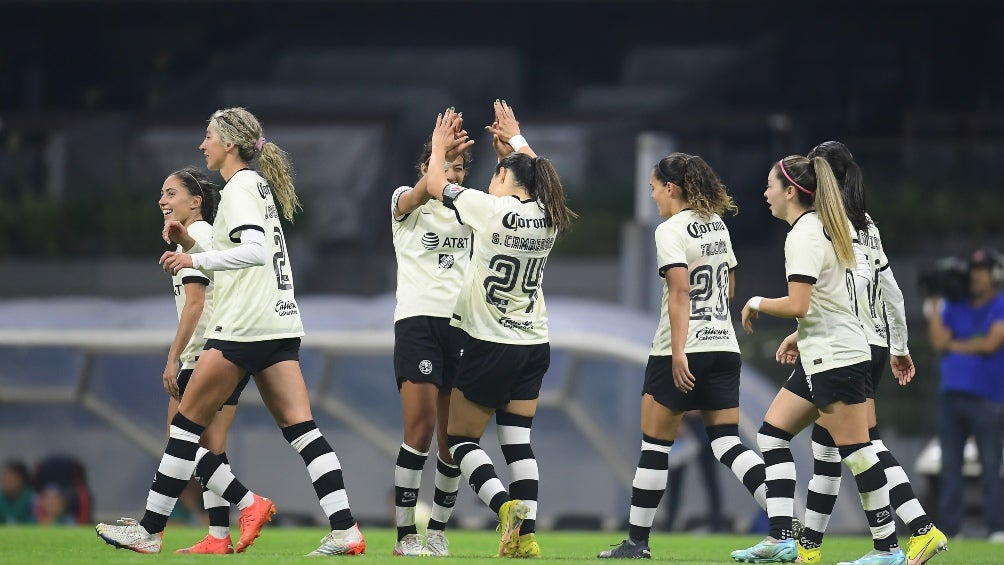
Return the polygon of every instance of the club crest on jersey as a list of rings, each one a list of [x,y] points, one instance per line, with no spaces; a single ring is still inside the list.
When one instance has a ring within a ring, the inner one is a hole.
[[[432,250],[438,247],[440,242],[439,236],[435,233],[431,232],[428,232],[423,235],[421,242],[423,246],[428,250]]]
[[[440,269],[448,269],[453,267],[455,260],[454,256],[451,254],[446,254],[440,253],[439,258],[438,265]]]

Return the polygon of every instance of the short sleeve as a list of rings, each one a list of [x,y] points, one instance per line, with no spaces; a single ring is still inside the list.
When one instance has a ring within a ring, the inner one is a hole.
[[[656,251],[659,277],[663,279],[670,268],[679,266],[688,267],[688,262],[686,256],[685,240],[683,238],[683,232],[679,230],[674,230],[669,221],[658,226],[655,232]]]
[[[489,229],[491,220],[497,215],[497,207],[500,202],[500,198],[475,189],[465,188],[455,194],[451,199],[449,204],[456,212],[461,223],[469,226],[475,231],[482,231]]]
[[[228,195],[221,202],[221,210],[225,212],[230,229],[228,235],[231,242],[240,243],[240,232],[251,229],[264,233],[265,207],[265,199],[252,192],[253,187],[240,186],[240,190]]]
[[[815,284],[822,270],[823,256],[823,249],[819,236],[810,229],[799,229],[798,222],[788,234],[785,243],[785,261],[786,277],[789,282],[805,282],[811,284]]]
[[[410,215],[410,213],[402,214],[397,213],[399,200],[402,195],[413,188],[409,186],[399,186],[393,193],[391,199],[391,216],[394,221],[402,221]]]

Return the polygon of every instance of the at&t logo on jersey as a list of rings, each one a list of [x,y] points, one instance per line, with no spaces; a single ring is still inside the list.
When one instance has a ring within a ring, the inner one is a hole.
[[[440,253],[439,256],[438,265],[440,269],[448,269],[453,267],[455,260],[454,256],[452,254],[448,254]]]
[[[428,232],[423,235],[421,242],[423,246],[428,250],[432,250],[438,247],[440,242],[439,236],[435,233],[431,232]]]

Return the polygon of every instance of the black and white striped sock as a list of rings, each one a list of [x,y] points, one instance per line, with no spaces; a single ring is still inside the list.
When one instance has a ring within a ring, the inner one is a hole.
[[[451,455],[477,496],[497,514],[500,510],[503,504],[509,501],[510,497],[503,484],[498,477],[493,464],[490,458],[479,445],[479,438],[449,435],[448,440]]]
[[[826,429],[816,424],[812,429],[813,476],[808,485],[804,523],[804,529],[800,541],[806,549],[818,548],[822,543],[825,532],[836,503],[841,483],[841,455],[832,437]]]
[[[342,530],[350,528],[355,524],[350,508],[339,459],[313,420],[310,420],[282,428],[284,437],[300,455],[306,465],[312,483],[322,509],[327,516],[332,530]]]
[[[428,454],[419,451],[402,442],[399,450],[395,470],[395,518],[397,530],[397,539],[401,540],[405,535],[416,534],[415,512],[421,481],[421,476]]]
[[[204,427],[192,422],[179,413],[173,417],[170,427],[169,439],[149,492],[145,512],[139,524],[150,534],[161,532],[165,529],[167,521],[175,506],[179,497],[192,477],[196,464],[195,460]]]
[[[428,529],[444,531],[451,516],[457,499],[461,474],[459,466],[454,464],[449,464],[443,461],[441,457],[437,457],[437,468],[435,478],[435,491]]]
[[[653,522],[660,502],[666,490],[668,479],[668,460],[674,441],[657,439],[643,434],[639,461],[632,484],[631,506],[629,516],[629,537],[632,541],[639,542],[648,540]]]
[[[870,439],[885,470],[889,488],[889,501],[899,518],[906,524],[914,536],[919,536],[928,531],[934,524],[915,495],[908,476],[897,460],[884,444],[876,427],[869,430]]]
[[[231,472],[229,465],[224,464],[223,460],[203,447],[199,447],[197,452],[195,476],[199,479],[203,487],[218,495],[224,500],[242,510],[253,503],[253,495]]]
[[[741,443],[739,436],[738,424],[723,424],[719,425],[707,426],[706,430],[711,443],[712,450],[716,458],[724,465],[739,479],[761,508],[766,509],[765,465],[758,453]]]
[[[507,463],[510,482],[508,490],[511,498],[522,500],[530,509],[520,529],[521,534],[535,533],[535,520],[537,513],[539,485],[539,471],[536,459],[530,443],[530,435],[533,418],[504,412],[496,412],[497,433],[503,455]]]
[[[792,522],[794,507],[794,497],[796,482],[796,473],[793,456],[790,447],[793,435],[768,423],[764,422],[758,434],[757,442],[763,457],[765,468],[766,500],[770,526],[770,536],[779,540],[792,539]]]
[[[226,501],[223,497],[211,490],[203,483],[202,490],[204,506],[207,512],[209,523],[209,530],[210,534],[217,538],[222,539],[229,536],[230,516],[230,503]],[[220,460],[223,467],[232,474],[228,459],[226,452],[222,452],[214,455]]]
[[[854,474],[861,500],[873,538],[874,548],[881,551],[887,551],[898,546],[894,520],[889,502],[889,491],[885,471],[877,455],[875,447],[870,443],[864,443],[844,446],[840,446],[839,450],[844,462]]]

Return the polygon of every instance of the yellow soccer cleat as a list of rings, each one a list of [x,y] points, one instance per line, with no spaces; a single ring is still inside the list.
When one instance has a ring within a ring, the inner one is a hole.
[[[947,538],[939,529],[932,525],[928,532],[919,536],[911,536],[908,543],[907,553],[908,565],[922,565],[939,553],[948,549]]]

